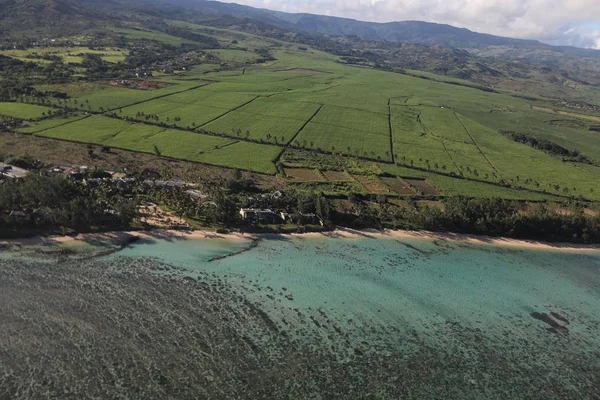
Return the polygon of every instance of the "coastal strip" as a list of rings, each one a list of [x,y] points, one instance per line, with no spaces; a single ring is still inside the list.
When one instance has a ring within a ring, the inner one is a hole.
[[[74,236],[41,236],[32,238],[0,240],[0,249],[25,246],[51,246],[63,243],[74,242],[121,244],[130,240],[133,235],[140,240],[207,240],[216,239],[242,241],[247,241],[251,243],[249,247],[241,251],[242,253],[256,247],[262,238],[278,236],[304,238],[342,238],[399,239],[414,239],[478,245],[486,245],[504,248],[529,249],[571,252],[600,252],[600,245],[593,245],[566,243],[555,243],[538,241],[443,232],[415,231],[401,230],[377,230],[373,229],[361,230],[346,228],[339,228],[332,231],[283,234],[259,234],[237,233],[220,234],[213,232],[199,231],[160,230],[93,233],[87,233]]]

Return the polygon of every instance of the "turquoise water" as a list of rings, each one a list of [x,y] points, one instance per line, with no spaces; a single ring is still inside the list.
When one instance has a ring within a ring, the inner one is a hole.
[[[556,340],[557,335],[547,331],[548,324],[530,317],[533,312],[547,313],[555,312],[569,320],[569,340],[600,348],[600,334],[590,329],[600,322],[600,253],[581,254],[570,252],[531,250],[409,239],[271,237],[263,239],[257,247],[241,254],[210,262],[212,258],[239,251],[247,246],[246,242],[221,240],[149,241],[135,245],[118,253],[118,257],[149,256],[186,269],[189,273],[202,272],[223,280],[233,288],[240,288],[248,298],[264,307],[278,323],[301,326],[296,309],[322,322],[332,320],[341,328],[358,333],[370,327],[392,327],[400,334],[418,333],[423,339],[440,340],[436,335],[440,326],[457,323],[464,329],[480,329],[489,340],[506,338],[535,340],[539,338]]]
[[[153,239],[142,240],[103,259],[137,259],[141,263],[149,257],[179,268],[177,272],[232,293],[237,301],[253,303],[299,352],[311,350],[341,368],[355,364],[357,355],[368,361],[377,375],[390,374],[404,377],[406,387],[430,398],[597,398],[600,391],[600,252],[584,253],[508,248],[444,241],[363,237],[349,238],[266,236],[253,248],[248,241],[219,239],[203,240],[175,240]],[[257,342],[268,349],[274,338],[241,326]]]

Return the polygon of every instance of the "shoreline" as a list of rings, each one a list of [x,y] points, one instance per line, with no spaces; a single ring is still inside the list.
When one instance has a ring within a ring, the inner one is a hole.
[[[161,229],[145,231],[118,231],[98,233],[84,233],[73,236],[40,236],[29,238],[0,240],[0,251],[4,248],[31,246],[51,246],[69,243],[112,244],[122,244],[133,238],[137,240],[205,240],[215,239],[252,242],[262,238],[282,236],[287,237],[310,238],[332,238],[411,239],[491,246],[507,248],[575,252],[600,252],[600,245],[592,245],[568,243],[556,243],[540,241],[444,232],[393,230],[388,229],[381,231],[370,229],[359,230],[341,227],[332,231],[322,232],[292,233],[282,234],[274,233],[258,234],[234,232],[223,234],[203,230],[185,231]]]

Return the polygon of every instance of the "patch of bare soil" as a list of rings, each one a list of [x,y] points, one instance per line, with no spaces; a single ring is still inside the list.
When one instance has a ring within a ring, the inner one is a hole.
[[[348,182],[353,180],[351,176],[347,173],[342,171],[321,171],[321,172],[325,177],[327,181],[332,182]]]
[[[381,177],[380,179],[389,187],[396,193],[400,195],[412,195],[416,194],[413,188],[405,182],[397,178],[393,177]]]
[[[294,182],[323,182],[324,180],[322,176],[312,169],[300,168],[285,168],[285,172],[287,180]]]
[[[437,189],[426,181],[427,180],[411,179],[403,179],[419,191],[424,195],[438,195],[439,193]]]
[[[547,113],[556,114],[556,112],[554,110],[547,108],[535,106],[530,107],[534,110],[539,111],[545,112]]]
[[[391,192],[390,188],[386,186],[380,181],[378,177],[374,176],[358,175],[353,175],[354,179],[356,179],[360,184],[364,186],[369,193],[376,194],[390,194]]]

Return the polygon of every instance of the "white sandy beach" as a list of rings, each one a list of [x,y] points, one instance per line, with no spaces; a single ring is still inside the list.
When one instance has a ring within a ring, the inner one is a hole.
[[[339,238],[361,238],[414,239],[445,241],[472,244],[489,245],[508,248],[514,248],[578,252],[600,252],[600,245],[593,245],[562,243],[555,243],[507,238],[448,233],[440,233],[424,231],[390,230],[379,231],[374,229],[360,230],[345,228],[339,228],[333,231],[285,234],[286,236],[312,238],[324,237]],[[191,231],[165,230],[158,229],[150,231],[128,231],[97,233],[86,233],[73,236],[54,236],[4,240],[0,240],[0,247],[43,246],[49,246],[63,243],[76,242],[97,242],[120,243],[128,238],[133,237],[152,239],[186,240],[197,239],[216,239],[249,241],[262,235],[236,232],[225,234],[201,230]],[[279,234],[264,234],[261,236],[270,236]]]

